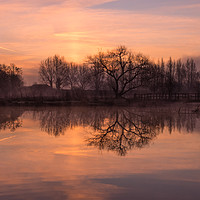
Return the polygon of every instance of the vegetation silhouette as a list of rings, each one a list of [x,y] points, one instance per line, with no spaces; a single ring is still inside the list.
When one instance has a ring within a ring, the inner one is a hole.
[[[12,64],[9,66],[2,64],[0,64],[0,98],[9,98],[17,95],[18,91],[23,85],[22,69],[18,67],[17,67],[13,64]]]
[[[54,102],[61,105],[92,105],[96,104],[101,105],[125,105],[140,100],[146,101],[149,100],[155,100],[200,101],[200,73],[193,58],[189,58],[184,61],[180,59],[175,61],[170,57],[168,61],[160,60],[157,63],[151,60],[147,56],[131,51],[122,45],[106,52],[101,52],[87,57],[84,63],[80,64],[73,63],[66,61],[64,57],[57,55],[42,60],[39,67],[39,77],[42,84],[35,84],[31,86],[23,86],[22,69],[12,64],[8,66],[0,64],[0,104],[12,104],[23,105],[46,104],[50,105]]]
[[[107,78],[107,82],[110,88],[114,93],[116,99],[122,97],[126,94],[139,87],[144,86],[145,81],[151,79],[150,73],[152,69],[152,65],[153,66],[151,62],[148,58],[141,54],[134,54],[124,46],[121,46],[117,48],[107,52],[108,53],[100,52],[99,53],[99,54],[92,56],[88,57],[88,62],[93,65],[94,69],[99,67],[100,66],[104,73]]]
[[[52,89],[54,84],[56,88],[56,89],[60,89],[65,86],[65,80],[67,73],[68,75],[68,70],[64,57],[61,57],[57,55],[56,55],[52,57],[49,57],[41,62],[39,70],[39,74],[42,82],[48,85],[49,85]]]

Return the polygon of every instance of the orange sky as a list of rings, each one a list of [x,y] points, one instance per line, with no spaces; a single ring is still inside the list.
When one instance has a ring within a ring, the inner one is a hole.
[[[200,3],[198,0],[174,0],[176,1],[169,0],[164,3],[160,0],[133,0],[116,1],[106,0],[56,0],[58,1],[46,0],[42,1],[36,0],[10,0],[4,1],[0,0],[0,63],[10,64],[14,63],[18,66],[23,68],[26,85],[37,81],[39,63],[43,59],[54,54],[58,54],[65,57],[67,61],[83,62],[86,56],[97,52],[103,50],[121,45],[125,45],[129,48],[137,52],[141,52],[155,59],[162,57],[167,58],[170,56],[177,58],[185,56],[200,56],[200,13],[199,15]]]

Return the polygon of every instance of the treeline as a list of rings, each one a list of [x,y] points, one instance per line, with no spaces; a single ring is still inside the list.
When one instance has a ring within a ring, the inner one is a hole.
[[[153,92],[166,93],[173,94],[171,93],[186,92],[199,92],[200,90],[200,73],[197,69],[196,65],[193,59],[187,59],[185,63],[180,59],[176,61],[170,58],[166,63],[162,60],[153,66],[154,70],[152,72],[155,74],[151,77],[153,77],[149,83],[149,89]]]
[[[119,98],[125,96],[129,93],[135,89],[146,85],[147,83],[152,77],[153,64],[148,58],[141,54],[134,54],[125,47],[121,46],[111,51],[106,52],[99,52],[98,54],[88,57],[86,62],[81,65],[77,65],[73,63],[67,63],[64,58],[56,55],[54,57],[50,57],[41,62],[39,72],[40,78],[43,83],[47,84],[51,87],[55,87],[58,89],[63,88],[67,88],[73,90],[78,88],[83,91],[88,90],[93,90],[97,94],[102,90],[110,90],[115,96],[115,98]]]
[[[119,46],[118,48],[105,52],[100,52],[94,55],[87,57],[86,61],[82,64],[78,64],[67,62],[64,58],[57,55],[47,58],[40,63],[39,70],[39,80],[50,88],[49,93],[54,96],[58,94],[62,95],[67,93],[62,93],[63,89],[71,92],[69,100],[76,99],[74,94],[78,94],[80,98],[79,99],[92,93],[98,100],[101,92],[107,99],[107,95],[112,98],[129,98],[135,93],[139,92],[142,93],[161,93],[171,95],[174,93],[185,92],[200,92],[200,74],[193,59],[188,59],[184,62],[180,59],[176,61],[170,58],[166,63],[162,60],[157,63],[153,62],[147,57],[141,54],[135,53],[129,50],[124,46]],[[31,92],[35,95],[38,91],[40,97],[43,97],[42,92],[45,93],[42,89],[42,85],[34,86],[29,93],[25,89],[19,90],[23,86],[22,69],[17,67],[13,63],[10,66],[0,65],[0,88],[1,96],[8,97],[12,97],[17,91],[21,91],[16,96],[27,97]]]
[[[123,46],[121,46],[113,50],[105,52],[100,52],[94,56],[89,56],[84,64],[80,65],[73,63],[69,63],[65,61],[64,57],[57,56],[49,57],[41,62],[39,72],[40,80],[44,83],[50,86],[58,89],[65,88],[72,90],[79,89],[83,91],[92,90],[97,94],[102,90],[111,91],[115,98],[127,97],[137,89],[142,88],[144,92],[165,93],[170,95],[175,92],[199,92],[200,88],[199,89],[200,74],[196,67],[195,63],[193,59],[189,59],[185,62],[181,61],[180,59],[176,61],[171,59],[171,58],[165,63],[163,59],[156,64],[150,60],[145,56],[141,54],[135,54]]]
[[[13,64],[12,64],[9,66],[2,64],[0,64],[0,96],[8,97],[12,96],[12,94],[16,92],[23,84],[22,71],[22,69],[17,67]]]

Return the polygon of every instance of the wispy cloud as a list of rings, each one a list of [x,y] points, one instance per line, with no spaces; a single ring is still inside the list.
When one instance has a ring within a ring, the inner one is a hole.
[[[169,0],[165,1],[161,0],[114,0],[116,1],[103,2],[93,7],[97,8],[112,9],[117,9],[122,10],[120,9],[129,10],[150,10],[153,8],[159,8],[166,7],[171,6],[169,7],[178,6],[176,5],[181,6],[194,5],[199,4],[199,0]]]
[[[97,5],[92,6],[93,9],[103,9],[118,10],[122,10],[131,11],[135,13],[147,13],[163,15],[168,15],[168,16],[172,15],[193,16],[200,16],[200,13],[198,8],[199,6],[199,0],[169,0],[165,1],[161,0],[116,0],[116,1],[101,3]]]
[[[199,0],[171,0],[167,1],[161,0],[121,0],[117,1],[109,0],[47,0],[42,1],[38,0],[31,0],[27,1],[23,0],[0,0],[0,61],[6,64],[15,63],[24,68],[24,75],[26,75],[28,69],[38,68],[40,61],[55,54],[64,55],[67,61],[83,62],[86,56],[98,52],[98,49],[106,50],[108,48],[112,48],[118,45],[123,44],[136,51],[140,51],[153,57],[154,58],[167,57],[171,56],[177,58],[186,55],[194,55],[198,56],[200,51],[200,25]]]
[[[54,36],[64,38],[87,38],[88,37],[88,33],[86,32],[66,32],[62,33],[55,33]]]
[[[16,51],[8,48],[2,47],[0,45],[0,49],[12,52],[16,52]]]

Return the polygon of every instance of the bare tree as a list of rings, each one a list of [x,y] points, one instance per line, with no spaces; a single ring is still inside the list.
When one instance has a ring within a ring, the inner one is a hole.
[[[148,59],[148,58],[140,54],[138,54],[134,55],[132,52],[128,51],[126,47],[122,46],[119,47],[113,50],[106,53],[101,52],[93,57],[89,57],[89,58],[92,62],[95,58],[96,60],[96,65],[100,65],[105,72],[108,76],[109,83],[114,93],[116,98],[119,98],[131,91],[143,85],[143,83],[142,79],[144,76],[144,71],[146,71],[146,73],[151,65],[151,64]]]
[[[75,63],[72,63],[68,64],[69,68],[68,75],[67,74],[67,79],[64,81],[66,81],[66,85],[70,85],[69,86],[72,91],[76,86],[77,82],[76,84],[77,81],[78,67]]]
[[[175,86],[175,63],[173,62],[171,56],[167,64],[166,80],[166,87],[168,91],[169,97],[170,99],[173,92],[174,92]]]
[[[17,94],[18,89],[23,85],[22,69],[18,67],[13,64],[10,64],[10,66],[0,64],[0,93],[6,96],[12,96],[16,94]]]
[[[42,82],[48,85],[53,88],[54,84],[56,88],[59,89],[65,86],[66,82],[67,75],[69,70],[68,66],[63,57],[61,57],[57,55],[56,55],[52,57],[49,57],[41,62],[39,70],[39,75]]]
[[[69,69],[68,71],[68,66],[64,59],[64,57],[61,57],[57,55],[55,55],[52,59],[53,66],[54,70],[55,80],[55,85],[57,89],[60,89],[65,86],[66,82],[65,80],[66,80],[68,73]]]
[[[79,65],[78,67],[77,80],[77,84],[80,89],[81,87],[81,90],[85,90],[90,88],[91,84],[91,69],[85,65]]]
[[[186,79],[188,91],[189,89],[190,91],[194,89],[196,82],[198,82],[198,74],[196,69],[196,65],[193,59],[191,58],[192,59],[187,59],[185,66],[186,66]]]
[[[88,66],[84,65],[78,65],[74,63],[72,63],[68,64],[69,67],[67,76],[66,80],[66,84],[70,86],[71,90],[76,89],[74,88],[79,88],[83,90],[85,90],[89,88],[91,81],[91,70]]]
[[[101,89],[105,88],[105,81],[106,77],[104,71],[104,70],[101,66],[99,62],[98,56],[89,56],[87,62],[91,68],[91,83],[92,87],[95,91],[95,95],[99,95],[98,94],[100,90]]]
[[[52,88],[53,88],[54,76],[54,69],[51,57],[48,57],[48,58],[42,61],[41,62],[39,70],[39,75],[42,82],[48,85]]]

